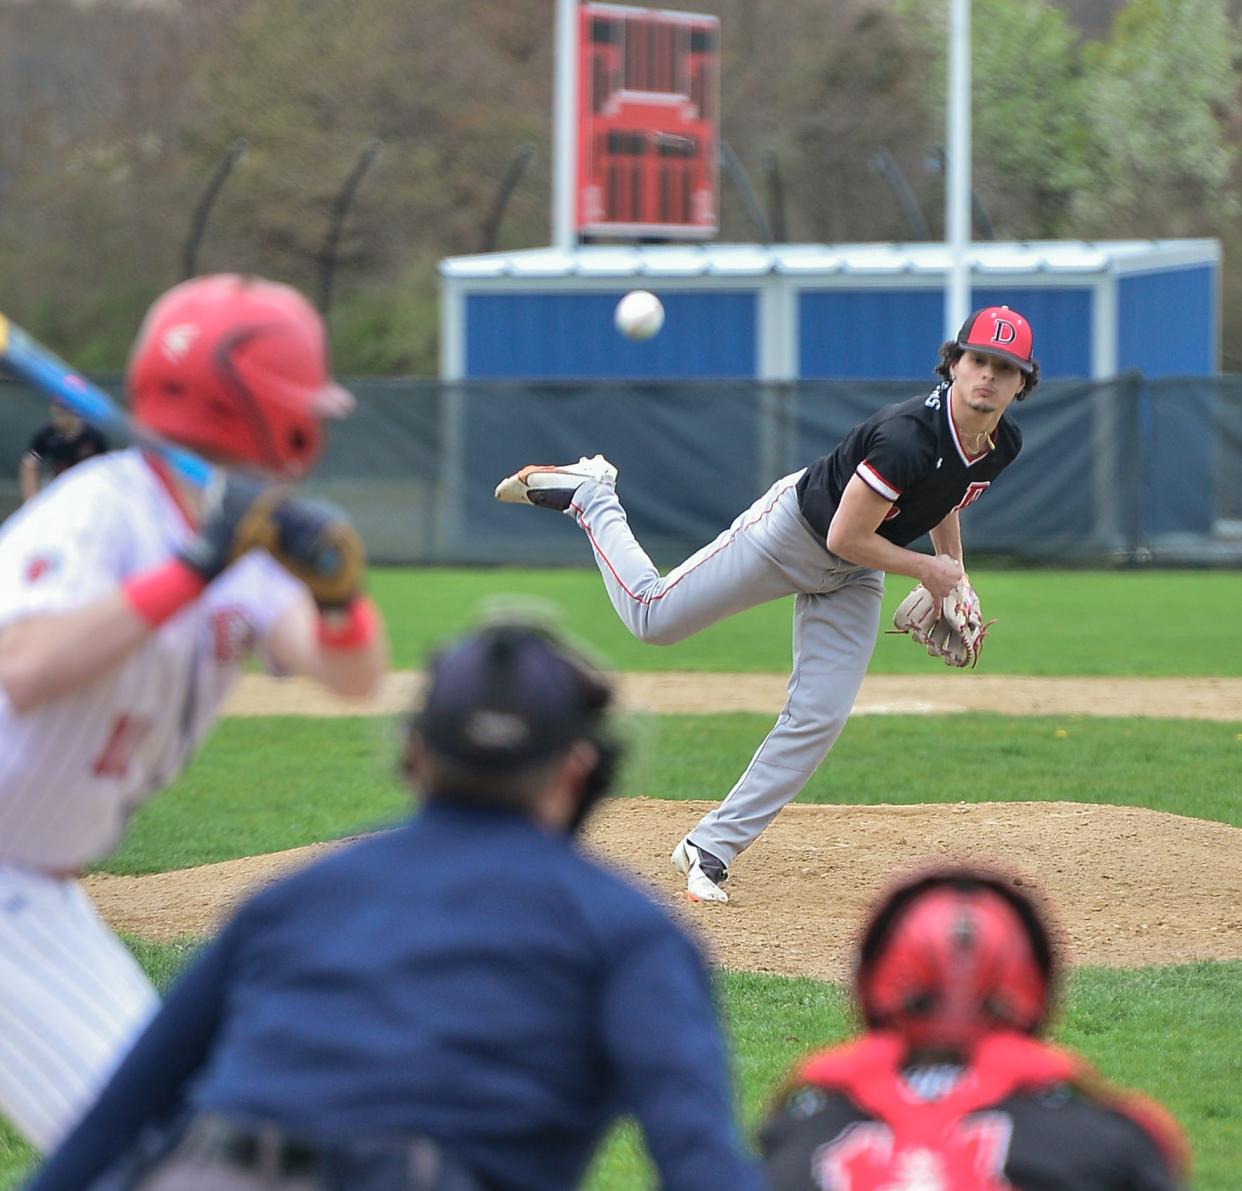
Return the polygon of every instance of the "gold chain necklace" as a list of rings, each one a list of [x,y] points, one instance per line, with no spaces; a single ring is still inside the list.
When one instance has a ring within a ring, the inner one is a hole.
[[[990,431],[982,431],[970,437],[970,441],[973,441],[973,447],[968,447],[969,453],[977,455],[985,449],[989,451],[995,449],[995,443]],[[963,435],[963,441],[967,442],[967,436]]]

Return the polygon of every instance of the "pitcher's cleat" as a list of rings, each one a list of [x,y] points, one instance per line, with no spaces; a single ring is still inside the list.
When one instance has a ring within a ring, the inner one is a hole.
[[[615,488],[618,469],[599,454],[590,458],[584,457],[574,464],[560,466],[542,465],[528,465],[500,482],[495,491],[495,499],[508,503],[521,503],[552,509],[563,512],[568,509],[579,486],[589,480]]]
[[[719,858],[695,845],[686,837],[677,845],[672,854],[672,861],[675,868],[687,878],[687,899],[693,902],[706,902],[727,903],[729,899],[722,886],[728,875],[727,867]]]

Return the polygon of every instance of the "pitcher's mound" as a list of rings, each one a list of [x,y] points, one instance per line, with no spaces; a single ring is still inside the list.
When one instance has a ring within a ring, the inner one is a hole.
[[[671,869],[667,852],[712,804],[628,799],[607,803],[590,835],[603,853],[646,878],[690,921],[705,933],[718,964],[728,968],[842,979],[862,919],[878,893],[899,873],[951,859],[1000,865],[1047,897],[1070,963],[1125,967],[1242,957],[1242,831],[1224,824],[1141,809],[1059,802],[894,806],[788,806],[731,869],[728,905],[687,904],[683,880]]]
[[[1047,896],[1059,924],[1070,963],[1124,966],[1242,958],[1242,831],[1224,824],[1133,808],[1065,803],[1003,803],[901,806],[789,806],[735,865],[727,887],[731,900],[727,906],[689,905],[668,857],[674,845],[713,804],[636,798],[608,801],[590,824],[589,841],[605,859],[645,880],[702,937],[717,963],[724,967],[839,980],[847,974],[848,956],[862,917],[877,892],[897,874],[939,859],[997,863]],[[169,939],[207,933],[247,891],[335,845],[316,846],[142,877],[91,876],[85,884],[111,926],[144,938]]]

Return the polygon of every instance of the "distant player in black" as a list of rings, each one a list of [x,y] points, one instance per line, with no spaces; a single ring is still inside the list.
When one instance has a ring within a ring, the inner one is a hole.
[[[794,594],[793,665],[785,708],[730,793],[673,848],[672,863],[686,878],[689,899],[720,904],[729,898],[723,886],[732,862],[802,788],[832,747],[850,714],[874,648],[886,572],[916,578],[935,599],[945,599],[964,576],[959,511],[975,501],[1020,451],[1021,434],[1004,413],[1039,383],[1031,328],[1022,316],[1004,305],[977,310],[941,349],[936,370],[943,382],[930,394],[887,407],[852,430],[832,453],[778,481],[717,538],[663,576],[635,538],[615,489],[617,470],[602,455],[565,466],[528,465],[499,483],[496,499],[560,510],[573,517],[586,534],[614,610],[637,639],[666,646],[755,605]],[[909,543],[929,532],[935,555],[909,550]]]
[[[859,1039],[812,1056],[799,1066],[760,1135],[772,1191],[1172,1191],[1183,1186],[1186,1150],[1179,1129],[1161,1107],[1137,1094],[1109,1085],[1076,1054],[1040,1041],[1059,972],[1048,931],[1035,902],[1006,878],[982,870],[944,868],[902,881],[881,903],[861,935],[853,992],[867,1030]]]
[[[19,478],[23,502],[31,499],[39,492],[41,475],[45,471],[54,479],[75,464],[87,458],[107,452],[108,444],[104,436],[59,402],[53,402],[50,409],[49,420],[32,438],[19,464]]]

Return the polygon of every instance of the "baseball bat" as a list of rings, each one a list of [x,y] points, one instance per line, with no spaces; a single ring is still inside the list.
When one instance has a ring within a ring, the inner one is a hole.
[[[144,448],[156,452],[182,477],[197,488],[207,487],[213,473],[212,466],[190,451],[161,439],[137,423],[104,391],[84,378],[69,365],[0,314],[0,365],[15,377],[50,395],[74,413],[102,431],[123,437]]]

